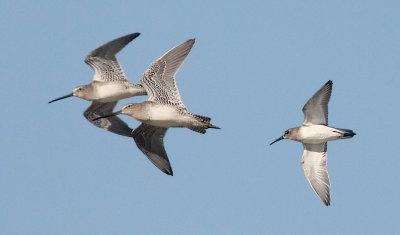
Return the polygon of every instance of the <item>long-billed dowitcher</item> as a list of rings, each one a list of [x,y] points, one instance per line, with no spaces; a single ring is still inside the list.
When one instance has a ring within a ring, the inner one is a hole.
[[[85,58],[85,62],[92,67],[95,72],[93,82],[87,85],[80,86],[75,88],[72,93],[50,101],[49,103],[74,96],[93,102],[83,113],[86,118],[94,125],[120,135],[127,136],[132,136],[132,129],[123,121],[117,117],[109,117],[98,120],[93,120],[97,117],[103,116],[112,113],[114,108],[119,100],[133,96],[146,95],[146,92],[142,85],[130,83],[127,79],[122,67],[116,58],[115,55],[131,41],[140,35],[140,33],[133,33],[116,39],[105,44],[95,49]]]
[[[164,148],[163,139],[166,132],[169,127],[186,127],[194,131],[201,133],[205,133],[207,128],[214,128],[219,129],[219,127],[212,125],[209,117],[194,114],[188,111],[181,99],[179,91],[176,84],[175,75],[183,62],[189,53],[195,41],[194,39],[190,39],[170,50],[150,65],[148,69],[145,71],[140,80],[148,95],[148,99],[142,103],[133,103],[125,105],[121,110],[105,117],[114,116],[120,114],[126,114],[143,123],[133,132],[134,139],[138,147],[160,170],[169,175],[174,175],[169,160]]]

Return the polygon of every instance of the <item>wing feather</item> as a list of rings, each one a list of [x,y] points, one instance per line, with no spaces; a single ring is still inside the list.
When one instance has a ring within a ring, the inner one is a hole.
[[[95,70],[94,81],[101,81],[99,82],[108,81],[128,81],[121,65],[118,61],[115,56],[120,50],[124,48],[127,44],[140,35],[139,33],[133,33],[116,39],[109,42],[100,46],[94,50],[85,58],[85,62]]]
[[[327,168],[327,142],[322,144],[303,144],[304,149],[303,156],[301,162],[305,175],[313,189],[326,206],[330,206],[330,182],[328,173]]]
[[[158,127],[142,123],[142,124],[133,131],[133,137],[137,146],[148,158],[155,166],[165,173],[169,175],[174,175],[167,155],[164,146],[163,139],[167,130],[167,128],[162,127]]]
[[[319,124],[320,125],[327,125],[328,123],[328,103],[330,99],[332,90],[332,81],[328,81],[325,85],[318,90],[308,101],[303,107],[303,111],[305,118],[303,125],[311,125],[311,124],[315,125]]]
[[[149,67],[144,73],[141,78],[141,82],[147,92],[148,96],[148,101],[151,101],[164,104],[170,104],[186,109],[186,108],[181,99],[178,88],[176,83],[175,76],[180,67],[192,48],[195,41],[194,39],[190,39],[179,45],[170,50],[161,57],[152,63]]]
[[[103,118],[93,121],[93,119],[107,115],[112,113],[113,110],[116,105],[117,101],[116,102],[102,103],[96,102],[92,102],[92,104],[85,110],[84,115],[87,120],[96,126],[117,134],[130,137],[132,136],[132,130],[126,123],[116,116],[109,117]]]

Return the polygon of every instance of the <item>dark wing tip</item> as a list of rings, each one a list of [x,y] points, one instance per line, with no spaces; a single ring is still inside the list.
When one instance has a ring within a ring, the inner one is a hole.
[[[166,174],[172,176],[173,176],[173,172],[172,169],[163,169],[162,171]]]
[[[330,200],[328,197],[328,199],[323,201],[326,206],[330,206]]]
[[[88,57],[87,55],[84,61],[88,64],[90,65],[90,61],[92,57],[102,57],[108,59],[115,59],[115,55],[129,43],[134,39],[140,35],[141,34],[137,32],[131,34],[125,35],[110,41],[98,47],[89,53]]]
[[[329,81],[325,83],[323,87],[326,89],[332,90],[333,83],[332,80],[329,80]]]
[[[185,42],[191,42],[191,44],[194,44],[195,42],[195,38],[191,38],[193,39],[189,39]]]
[[[322,198],[321,196],[320,198],[325,205],[326,206],[330,206],[330,195],[328,191],[328,194]]]
[[[122,44],[126,45],[134,39],[138,37],[141,34],[137,32],[134,33],[128,34],[117,38],[108,42],[109,43],[107,43],[103,45],[109,44],[113,42],[120,41],[126,41]]]
[[[130,37],[130,41],[131,41],[137,37],[140,36],[141,33],[138,32],[134,33],[133,33],[125,36]]]

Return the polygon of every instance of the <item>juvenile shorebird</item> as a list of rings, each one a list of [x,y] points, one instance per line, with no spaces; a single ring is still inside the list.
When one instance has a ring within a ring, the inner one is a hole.
[[[332,81],[328,81],[323,87],[310,98],[303,108],[305,119],[303,123],[300,127],[291,128],[285,131],[284,135],[273,141],[270,145],[282,139],[289,139],[304,143],[303,144],[304,149],[301,163],[305,174],[309,182],[316,193],[326,206],[330,206],[330,183],[327,168],[327,141],[350,138],[357,134],[352,131],[353,130],[328,127],[328,103],[331,95],[332,87]]]
[[[148,95],[147,101],[140,103],[133,103],[125,105],[121,110],[105,117],[114,116],[120,114],[126,114],[143,123],[133,131],[133,137],[139,149],[149,158],[152,163],[165,173],[169,175],[174,175],[169,160],[164,148],[163,139],[166,132],[169,127],[186,127],[194,131],[201,133],[205,133],[207,128],[214,128],[219,129],[219,127],[212,125],[209,117],[202,116],[191,113],[182,102],[175,79],[175,75],[190,51],[195,41],[191,39],[175,47],[151,64],[142,76],[140,80]],[[98,116],[95,120],[102,118]]]
[[[94,78],[92,83],[75,88],[72,93],[50,101],[49,103],[74,96],[93,102],[83,113],[86,119],[96,126],[120,135],[127,136],[132,136],[132,129],[123,121],[117,117],[110,117],[99,120],[92,120],[98,117],[111,114],[119,99],[129,98],[133,96],[146,95],[146,92],[142,85],[130,83],[127,79],[122,67],[116,58],[115,55],[131,41],[140,35],[140,33],[133,33],[116,39],[105,44],[95,49],[85,58],[85,62],[94,69]]]

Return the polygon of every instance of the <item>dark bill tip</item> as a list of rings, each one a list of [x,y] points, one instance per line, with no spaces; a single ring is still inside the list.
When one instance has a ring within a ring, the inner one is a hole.
[[[104,118],[115,116],[121,114],[121,111],[117,111],[119,112],[112,113],[108,115],[102,116],[92,119],[92,121],[94,121]]]
[[[70,93],[70,94],[57,98],[48,102],[49,103],[50,103],[63,99],[70,97],[74,96],[73,95],[73,93]]]
[[[274,144],[274,143],[279,141],[283,139],[284,139],[282,135],[281,137],[280,137],[271,143],[270,144],[270,145]]]

